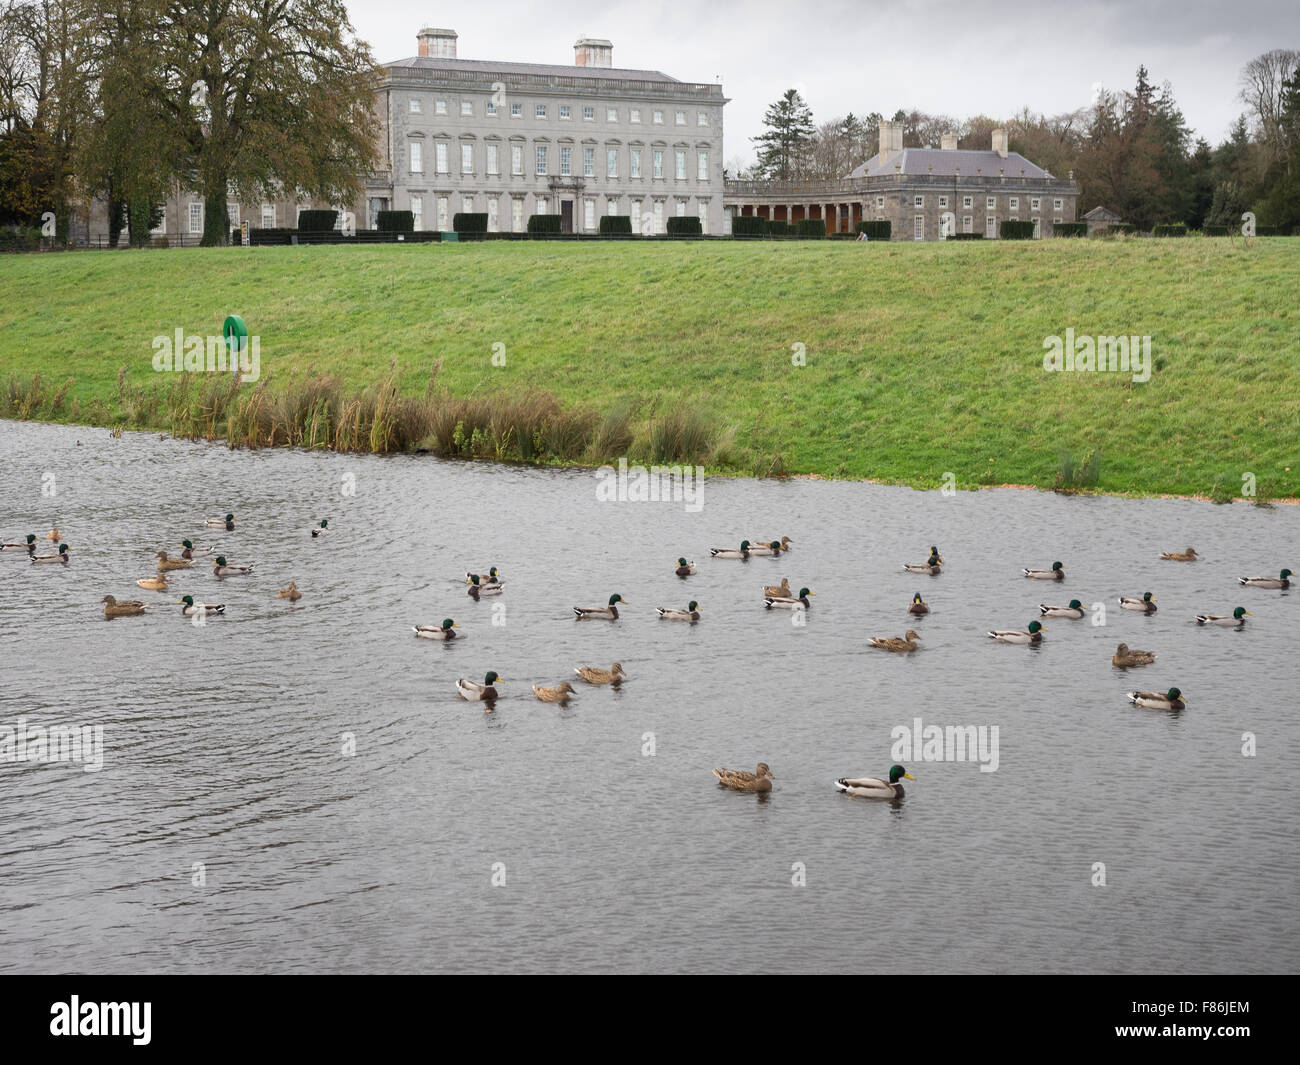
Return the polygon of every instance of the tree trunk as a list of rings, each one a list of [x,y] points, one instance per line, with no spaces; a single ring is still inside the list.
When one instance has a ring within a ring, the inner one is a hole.
[[[230,230],[227,197],[227,183],[225,173],[209,180],[204,191],[204,227],[201,245],[207,247],[225,246],[229,242]]]

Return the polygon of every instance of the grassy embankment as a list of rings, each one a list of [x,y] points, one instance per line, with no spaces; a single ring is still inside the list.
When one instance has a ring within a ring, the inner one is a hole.
[[[0,416],[161,429],[181,435],[225,437],[235,444],[292,443],[372,451],[425,445],[441,453],[577,462],[613,459],[690,461],[741,474],[808,473],[934,486],[950,471],[959,486],[1021,482],[1051,489],[1064,478],[1112,492],[1234,495],[1252,471],[1262,497],[1296,497],[1300,433],[1300,240],[1181,239],[950,244],[740,243],[506,243],[356,248],[316,247],[26,255],[0,257]],[[261,382],[234,390],[225,375],[165,375],[152,370],[154,336],[219,334],[226,314],[240,313],[260,340]],[[1155,366],[1147,384],[1116,373],[1044,373],[1043,340],[1069,327],[1078,335],[1150,334]],[[799,344],[807,365],[791,364]]]

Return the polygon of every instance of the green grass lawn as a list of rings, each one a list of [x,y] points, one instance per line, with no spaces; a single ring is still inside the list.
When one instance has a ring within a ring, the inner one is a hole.
[[[165,376],[152,370],[153,337],[171,333],[219,334],[226,314],[239,313],[260,338],[261,370],[276,386],[324,373],[360,388],[401,367],[403,390],[422,395],[436,360],[439,384],[459,396],[550,390],[564,405],[632,406],[641,425],[675,405],[704,409],[736,440],[728,465],[744,473],[768,468],[777,454],[785,471],[936,486],[951,471],[959,487],[1006,482],[1053,486],[1064,455],[1101,454],[1099,489],[1117,493],[1238,494],[1243,472],[1253,472],[1262,495],[1294,498],[1300,464],[1300,239],[1148,240],[865,244],[827,241],[730,243],[524,243],[94,252],[0,257],[0,364],[8,377],[74,381],[59,417],[113,424],[123,416],[113,399],[122,367],[131,385],[150,387]],[[1147,384],[1118,373],[1045,373],[1043,340],[1069,328],[1077,335],[1150,334],[1155,367]],[[804,346],[806,366],[791,365],[795,344]],[[504,345],[505,366],[493,366],[494,343]]]

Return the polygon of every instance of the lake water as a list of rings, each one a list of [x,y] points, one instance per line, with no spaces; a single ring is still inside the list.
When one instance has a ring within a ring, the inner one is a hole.
[[[707,480],[702,505],[598,502],[593,474],[396,457],[254,452],[98,430],[0,422],[0,534],[8,541],[58,524],[72,548],[69,566],[31,566],[20,552],[0,555],[1,724],[103,726],[104,768],[0,762],[0,970],[12,972],[668,971],[1295,972],[1299,953],[1294,769],[1297,593],[1238,588],[1235,577],[1300,568],[1300,509],[1061,497],[1014,490],[940,493],[850,483]],[[922,724],[998,727],[998,766],[910,759],[906,799],[890,804],[838,795],[836,777],[887,773],[894,727]],[[136,589],[157,551],[187,538],[219,545],[232,562],[257,561],[253,576],[216,580],[201,562],[166,594]],[[1051,618],[1040,649],[992,644],[986,628],[1024,628],[1044,602],[1108,603],[1105,624]],[[762,607],[760,587],[786,576],[818,593],[802,627]],[[781,559],[709,560],[709,546],[788,534],[795,548]],[[776,788],[763,798],[719,790],[712,767],[752,768],[770,762]],[[1178,715],[1131,707],[1124,692],[1178,685],[1189,701]],[[456,698],[455,679],[504,676],[494,713]],[[462,574],[498,565],[508,588],[499,600],[469,601]],[[587,688],[571,669],[619,660],[630,676],[620,690]],[[619,623],[573,621],[571,605],[601,605],[615,591],[630,602]],[[182,593],[226,604],[226,616],[195,627],[173,605]],[[452,616],[467,639],[448,645],[415,639],[409,626]],[[1118,641],[1159,653],[1156,665],[1124,674],[1109,664]],[[529,685],[572,678],[579,693],[567,709],[535,701]],[[158,603],[147,617],[105,621],[104,594]],[[866,649],[868,636],[922,633],[913,657]],[[1192,616],[1251,609],[1245,631],[1198,629]],[[937,579],[903,573],[934,542],[948,563]],[[1115,597],[1152,590],[1159,602],[1152,618],[1119,611]],[[699,600],[699,625],[660,622],[653,610]],[[1020,568],[1067,563],[1064,585],[1023,580]],[[1156,556],[1191,544],[1205,560],[1184,566]],[[204,531],[201,520],[231,510],[236,531]],[[683,583],[672,572],[679,554],[697,561],[700,573]],[[914,620],[904,610],[918,589],[934,612]],[[304,593],[296,607],[274,597],[292,579]],[[324,516],[332,532],[317,543],[306,530]],[[1256,736],[1257,756],[1243,757],[1243,732]]]

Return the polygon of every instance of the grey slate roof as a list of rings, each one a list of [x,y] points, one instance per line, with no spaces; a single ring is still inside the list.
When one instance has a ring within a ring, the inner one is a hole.
[[[1047,172],[1015,152],[1009,152],[1005,160],[992,150],[952,150],[905,148],[900,154],[881,167],[879,153],[849,173],[848,178],[891,176],[896,173],[895,166],[900,163],[904,175],[928,176],[931,166],[935,176],[953,177],[959,167],[963,176],[975,176],[978,168],[984,177],[996,177],[1001,169],[1010,177],[1020,178],[1022,167],[1026,178],[1047,177]]]
[[[658,71],[571,65],[504,62],[417,56],[399,60],[384,65],[391,69],[410,68],[428,70],[441,70],[488,74],[513,74],[541,77],[561,76],[570,77],[590,77],[599,79],[652,81],[680,84],[679,80]]]
[[[1117,219],[1121,217],[1118,213],[1102,205],[1098,205],[1084,215],[1084,219],[1092,219],[1105,217]]]

